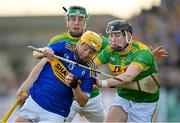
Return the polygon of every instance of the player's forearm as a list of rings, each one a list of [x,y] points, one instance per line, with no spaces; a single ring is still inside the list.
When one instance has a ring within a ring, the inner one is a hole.
[[[132,83],[132,82],[134,78],[135,77],[128,74],[124,73],[115,77],[119,79],[120,80],[110,78],[105,80],[103,80],[102,79],[101,84],[97,84],[100,85],[100,87],[121,87],[128,84]]]
[[[21,86],[20,88],[25,91],[28,91],[31,86],[32,88],[32,86],[34,82],[37,78],[39,76],[40,72],[42,69],[44,65],[47,61],[47,59],[45,58],[43,59],[33,68],[31,72],[27,78]]]
[[[118,78],[122,81],[119,81],[115,79],[107,79],[108,85],[108,86],[112,87],[110,86],[117,87],[124,84],[131,83],[132,82],[134,78],[131,76],[123,74],[120,75],[116,77]]]
[[[119,81],[114,79],[110,79],[108,83],[110,87],[111,86],[116,86],[129,83],[133,81],[136,76],[138,76],[138,74],[142,71],[140,67],[132,64],[130,65],[129,65],[125,73],[123,73],[117,76],[115,76],[121,80],[123,81]]]
[[[79,86],[78,84],[78,87],[75,89],[73,89],[74,96],[79,105],[82,107],[86,105],[89,99],[89,98],[86,93],[83,92]]]
[[[44,56],[44,54],[36,51],[33,51],[33,56],[37,59],[42,59]]]

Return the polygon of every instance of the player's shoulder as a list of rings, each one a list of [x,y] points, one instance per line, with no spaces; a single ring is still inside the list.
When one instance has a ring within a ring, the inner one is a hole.
[[[135,40],[134,39],[132,43],[133,45],[133,46],[131,50],[133,52],[135,52],[135,56],[142,56],[150,58],[153,57],[153,54],[149,47],[145,44],[140,41]]]
[[[101,38],[106,39],[108,39],[102,34],[98,34]]]
[[[104,50],[108,53],[114,52],[113,51],[113,49],[111,45],[107,46]]]
[[[132,44],[133,48],[145,51],[148,51],[149,49],[149,47],[145,44],[140,41],[134,40],[132,40]]]
[[[66,49],[72,52],[76,51],[75,50],[75,45],[72,44],[67,42],[63,42],[65,46]]]
[[[57,35],[56,35],[50,39],[50,42],[57,42],[55,41],[60,40],[66,37],[67,37],[67,32],[63,32],[61,33]]]
[[[87,66],[90,68],[95,70],[96,69],[96,65],[93,60],[89,60],[87,63]],[[92,70],[89,70],[89,73],[92,78],[93,75],[94,77],[96,73]]]
[[[108,41],[108,40],[104,35],[100,34],[98,34],[103,41]]]
[[[73,52],[75,51],[75,45],[72,44],[68,42],[56,42],[51,44],[50,43],[49,47],[54,47],[58,49],[60,49],[66,52],[70,52],[68,51]]]

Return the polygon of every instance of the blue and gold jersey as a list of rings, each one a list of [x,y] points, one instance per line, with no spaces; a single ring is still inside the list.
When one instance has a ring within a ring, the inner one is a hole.
[[[76,45],[78,42],[78,40],[82,37],[74,37],[69,34],[69,32],[64,32],[60,34],[53,37],[50,41],[48,45],[50,45],[54,43],[61,42],[65,42]],[[107,47],[108,45],[109,47],[109,43],[107,39],[107,37],[106,39],[103,35],[99,34],[99,36],[100,36],[102,40],[102,44],[101,51]],[[97,86],[94,85],[94,87],[91,93],[90,98],[97,97],[95,96],[99,95],[100,92]]]
[[[43,108],[49,111],[63,116],[66,117],[68,116],[73,99],[73,93],[71,88],[69,87],[64,83],[66,75],[70,72],[76,76],[81,82],[80,86],[82,91],[89,94],[92,90],[94,81],[95,81],[93,77],[95,73],[91,71],[75,65],[65,62],[58,60],[60,59],[52,58],[45,64],[37,79],[30,90],[30,93],[33,99]],[[58,42],[48,46],[55,51],[53,52],[57,55],[73,61],[78,62],[75,58],[74,55],[74,50],[73,45],[68,43],[62,42]],[[94,62],[89,61],[85,66],[89,67],[94,68]]]

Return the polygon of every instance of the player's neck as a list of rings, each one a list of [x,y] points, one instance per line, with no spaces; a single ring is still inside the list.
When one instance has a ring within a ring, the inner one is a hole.
[[[70,37],[72,39],[77,39],[81,37],[83,33],[80,33],[76,34],[72,32],[68,31],[68,37]]]
[[[132,44],[131,43],[122,51],[118,53],[122,54],[126,54],[129,53],[130,49],[131,51]]]

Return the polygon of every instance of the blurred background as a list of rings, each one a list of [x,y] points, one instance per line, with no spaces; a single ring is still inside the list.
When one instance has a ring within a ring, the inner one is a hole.
[[[139,40],[156,48],[157,46],[162,45],[169,53],[168,57],[159,61],[158,64],[163,84],[161,88],[161,93],[158,108],[157,121],[164,121],[168,122],[173,121],[180,121],[179,113],[180,114],[180,62],[180,0],[104,0],[98,0],[94,1],[90,0],[31,0],[0,0],[0,120],[15,100],[15,93],[22,83],[27,77],[32,69],[38,61],[32,57],[32,51],[27,48],[28,45],[32,45],[38,47],[46,46],[52,37],[62,32],[66,31],[66,27],[64,23],[64,10],[61,8],[64,6],[68,8],[71,5],[80,5],[85,7],[90,15],[87,25],[87,29],[95,31],[106,36],[105,29],[108,22],[120,18],[129,19],[132,24],[134,33],[133,35],[133,39]],[[115,91],[112,89],[102,89],[102,95],[105,107],[108,110]],[[83,118],[77,116],[73,121],[87,121]],[[108,73],[106,66],[102,66],[100,69]],[[15,114],[14,112],[9,120],[10,122],[14,118]]]

